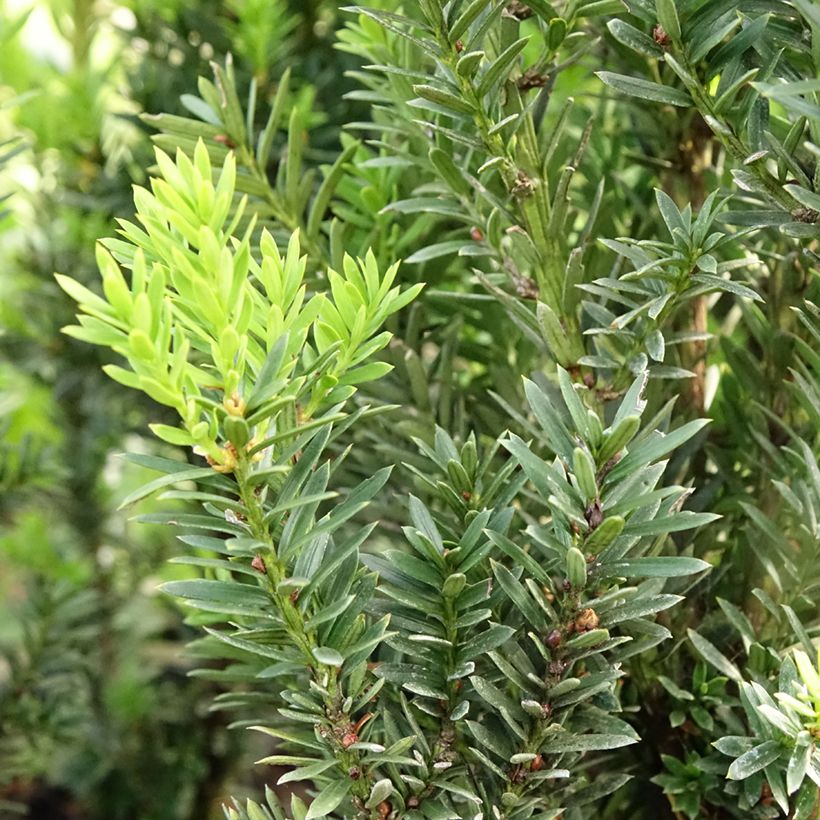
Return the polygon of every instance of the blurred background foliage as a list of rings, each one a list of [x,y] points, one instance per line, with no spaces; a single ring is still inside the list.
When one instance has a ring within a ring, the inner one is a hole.
[[[340,124],[350,113],[341,93],[354,85],[342,75],[354,60],[332,47],[339,16],[333,3],[274,0],[233,0],[227,3],[142,0],[127,3],[57,0],[49,2],[0,4],[0,140],[5,161],[2,194],[9,195],[0,228],[3,268],[0,278],[0,647],[0,817],[164,819],[209,817],[232,787],[242,791],[254,750],[241,753],[220,712],[208,712],[213,685],[187,677],[180,646],[190,635],[175,607],[155,592],[158,582],[175,575],[165,562],[178,549],[165,531],[128,523],[128,513],[115,509],[124,488],[140,486],[148,473],[117,458],[122,449],[156,451],[156,444],[145,437],[146,409],[102,374],[100,353],[59,333],[75,310],[52,278],[60,270],[88,283],[96,278],[95,240],[115,232],[115,217],[128,218],[133,211],[131,185],[144,182],[154,156],[142,112],[183,112],[179,97],[196,89],[197,79],[231,51],[241,85],[254,78],[264,100],[287,64],[297,93],[323,113],[311,123],[316,163],[337,138]]]

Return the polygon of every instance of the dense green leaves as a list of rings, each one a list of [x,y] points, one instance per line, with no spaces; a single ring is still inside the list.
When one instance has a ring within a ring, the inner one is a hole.
[[[808,3],[594,2],[570,4],[423,1],[412,7],[347,8],[337,44],[351,70],[329,97],[291,69],[269,72],[259,34],[243,29],[253,43],[253,79],[229,60],[180,102],[191,117],[158,115],[156,170],[135,196],[136,215],[99,251],[96,285],[74,271],[57,281],[82,312],[67,334],[113,352],[108,375],[165,408],[151,429],[166,449],[134,460],[162,475],[139,489],[124,488],[125,504],[160,502],[139,520],[173,527],[184,547],[162,584],[202,636],[192,643],[193,678],[221,686],[214,707],[276,740],[260,763],[285,767],[279,783],[303,782],[307,796],[225,807],[229,819],[337,817],[649,818],[648,777],[662,789],[677,817],[812,817],[817,811],[817,672],[820,371],[817,297],[818,87],[816,14]],[[339,10],[326,8],[313,20],[312,43]],[[335,114],[337,103],[360,119],[348,123]]]

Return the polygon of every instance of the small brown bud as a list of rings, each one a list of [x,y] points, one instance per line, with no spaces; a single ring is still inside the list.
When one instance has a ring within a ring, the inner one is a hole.
[[[390,814],[392,810],[392,807],[390,803],[386,801],[379,804],[378,809],[379,816],[383,818],[387,818]]]
[[[461,40],[457,40],[455,44],[455,50],[458,54],[462,52],[464,48],[464,44]]]
[[[514,276],[513,279],[517,294],[525,299],[537,300],[539,294],[539,289],[536,281],[529,277],[523,276]]]
[[[560,630],[554,628],[547,636],[545,641],[547,646],[552,650],[557,649],[560,645],[562,641],[562,634]]]
[[[590,608],[587,608],[578,613],[575,619],[575,627],[578,632],[584,632],[589,631],[598,627],[600,620],[594,609]]]
[[[517,82],[518,88],[523,91],[535,88],[543,88],[549,81],[549,75],[541,73],[531,67],[524,72]]]
[[[537,754],[535,758],[531,761],[530,766],[530,771],[540,771],[543,767],[543,759],[541,754]]]
[[[525,775],[523,770],[520,764],[508,771],[507,775],[511,783],[518,784],[522,783],[525,779]]]
[[[671,43],[671,38],[665,30],[659,23],[653,28],[653,38],[656,43],[662,47],[668,47]]]
[[[408,808],[415,808],[419,806],[420,802],[419,797],[412,795],[406,799],[406,804]]]
[[[519,198],[525,198],[531,195],[534,191],[535,185],[532,179],[524,172],[519,169],[515,182],[512,187],[510,192],[515,196]]]
[[[476,226],[473,226],[470,231],[470,236],[474,241],[479,242],[484,239],[484,234],[482,230]]]
[[[506,10],[509,15],[520,21],[527,19],[533,15],[532,9],[524,3],[519,0],[511,0]]]
[[[357,767],[353,766],[348,771],[348,776],[354,780],[358,780],[361,776],[361,770]]]
[[[562,661],[551,661],[548,667],[548,671],[550,676],[557,677],[561,675],[565,671],[566,667],[566,663]]]
[[[258,572],[262,574],[267,574],[266,565],[261,555],[257,554],[253,559],[251,563],[251,567]]]
[[[214,141],[223,145],[231,149],[236,148],[236,144],[231,138],[226,135],[218,134],[213,137]]]
[[[357,734],[353,730],[349,731],[342,737],[341,744],[344,749],[347,749],[354,744],[358,742],[359,739]]]
[[[600,502],[597,498],[585,511],[585,517],[589,525],[592,530],[596,529],[602,522],[604,517]]]
[[[818,211],[805,207],[801,207],[792,212],[792,215],[795,220],[803,223],[814,224],[820,221],[820,214]]]

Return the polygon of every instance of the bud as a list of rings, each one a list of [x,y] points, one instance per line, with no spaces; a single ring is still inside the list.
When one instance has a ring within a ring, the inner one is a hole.
[[[465,469],[462,464],[454,459],[450,459],[447,464],[447,470],[451,483],[455,490],[461,493],[471,491],[473,487],[469,477]]]
[[[640,416],[634,414],[625,417],[619,422],[617,426],[604,436],[604,442],[598,453],[599,463],[607,461],[621,451],[632,439],[637,432],[640,425]]]
[[[618,537],[624,528],[625,524],[625,520],[620,516],[611,516],[603,520],[599,525],[589,536],[584,543],[585,549],[591,553],[598,554]]]
[[[601,445],[603,437],[603,429],[599,415],[591,409],[587,409],[587,422],[589,430],[589,444],[593,450],[597,450]]]
[[[226,395],[223,401],[223,406],[228,413],[232,416],[243,416],[247,405],[238,392],[234,392],[229,396]]]
[[[554,629],[546,636],[545,643],[549,649],[554,650],[560,646],[562,641],[562,634],[560,630]]]
[[[193,426],[190,431],[192,438],[197,442],[201,442],[207,439],[209,435],[209,423],[206,421],[200,421]]]
[[[595,475],[595,466],[589,453],[580,447],[576,447],[573,452],[573,471],[578,482],[579,488],[585,502],[597,498],[598,490]]]
[[[599,645],[609,639],[610,635],[608,629],[592,629],[576,636],[567,642],[567,649],[574,650],[587,648]]]
[[[521,708],[528,714],[533,717],[539,718],[543,717],[543,709],[542,704],[534,700],[521,700]]]
[[[247,422],[244,418],[228,415],[223,422],[223,428],[226,436],[231,443],[238,449],[244,448],[250,439],[250,429]]]
[[[567,29],[566,21],[560,17],[555,17],[549,22],[548,44],[551,51],[557,50],[566,37]]]
[[[570,547],[567,552],[566,559],[566,563],[567,577],[573,589],[581,589],[586,585],[587,579],[587,564],[584,554],[576,547]]]
[[[453,573],[445,581],[442,588],[442,593],[445,598],[454,598],[458,596],[464,588],[466,584],[466,576],[462,573]]]
[[[573,357],[569,340],[567,333],[554,311],[547,304],[539,303],[536,309],[536,316],[543,336],[557,360],[562,361],[571,361]]]

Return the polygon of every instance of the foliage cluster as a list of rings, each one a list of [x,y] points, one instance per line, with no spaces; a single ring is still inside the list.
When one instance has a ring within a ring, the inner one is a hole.
[[[424,0],[402,8],[389,1],[306,18],[273,3],[282,25],[254,2],[234,3],[223,33],[235,51],[180,98],[185,113],[147,114],[157,148],[148,184],[135,188],[133,215],[97,247],[98,283],[65,269],[56,280],[80,310],[65,334],[114,354],[103,368],[116,384],[138,392],[159,445],[130,448],[129,463],[160,474],[121,502],[144,505],[137,520],[174,534],[181,545],[160,589],[184,610],[199,697],[215,692],[212,711],[271,744],[258,763],[284,768],[262,802],[237,797],[224,811],[229,820],[354,818],[786,818],[816,820],[820,811],[820,523],[820,309],[816,304],[820,256],[820,12],[809,0],[513,0]],[[62,665],[77,641],[95,641],[95,600],[45,584],[60,630],[47,635]],[[311,39],[336,21],[336,67],[349,64],[344,105],[332,101],[335,80],[310,83]],[[31,668],[30,675],[62,692],[64,671]],[[105,415],[127,394],[112,385]],[[111,425],[103,436],[120,441],[128,428]]]

